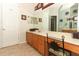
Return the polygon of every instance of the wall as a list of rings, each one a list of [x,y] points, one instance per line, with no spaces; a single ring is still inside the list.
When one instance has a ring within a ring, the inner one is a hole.
[[[34,16],[40,18],[38,17],[42,17],[42,22],[40,23],[37,24],[39,25],[33,25],[36,27],[40,28],[40,30],[50,30],[50,21],[49,23],[50,19],[50,16],[57,16],[57,26],[58,24],[58,15],[59,9],[61,5],[62,4],[55,4],[53,5],[52,5],[49,7],[43,10],[40,9],[36,11],[34,11]],[[58,25],[57,27],[57,32],[58,30]]]
[[[78,17],[77,28],[78,33],[79,31],[79,2],[78,4]]]
[[[57,16],[57,26],[58,24],[58,11],[61,5],[62,4],[56,4],[52,5],[49,7],[43,10],[43,29],[46,30],[50,30],[50,16]],[[57,27],[57,32],[58,30],[58,25]]]
[[[59,9],[60,9],[62,5],[59,3],[57,4],[56,2],[56,4],[51,6],[50,8],[50,12],[49,15],[52,16],[57,16],[57,29],[56,29],[58,32],[58,27],[59,23],[58,25],[59,21],[58,23],[59,17]]]
[[[51,6],[47,8],[42,11],[41,9],[36,11],[32,10],[34,9],[34,5],[32,4],[28,4],[30,3],[26,4],[22,3],[24,4],[19,4],[19,11],[20,9],[19,13],[20,11],[19,16],[20,17],[21,14],[24,14],[28,16],[34,16],[32,17],[42,18],[42,22],[38,22],[38,24],[36,25],[31,24],[27,23],[30,22],[30,19],[27,18],[27,20],[24,20],[24,21],[19,18],[20,19],[20,31],[21,37],[20,35],[21,39],[21,40],[26,38],[25,37],[24,35],[26,34],[24,34],[29,28],[36,27],[40,29],[41,30],[49,30],[49,24],[50,16],[52,16],[57,15],[57,19],[58,21],[58,10],[60,6],[61,5],[57,4]],[[58,26],[58,23],[57,24]],[[58,30],[58,27],[57,28]]]
[[[42,22],[43,26],[42,24],[43,28],[43,30],[49,30],[49,9],[45,9],[44,11],[43,9],[43,16],[42,20],[43,18]]]
[[[33,16],[34,16],[34,8],[32,3],[19,3],[18,6],[19,11],[18,9],[19,15],[19,20],[18,18],[19,22],[19,35],[20,33],[19,37],[19,41],[22,42],[20,43],[25,42],[26,38],[26,31],[30,30],[29,29],[29,28],[33,28],[34,27],[33,24],[30,24],[31,19],[29,18]],[[22,20],[21,17],[22,13],[23,14],[27,16],[27,20]]]
[[[43,22],[39,22],[39,18],[40,18],[44,17],[43,16],[43,12],[42,9],[40,9],[35,11],[34,12],[34,17],[37,17],[38,18],[37,21],[38,19],[38,24],[35,24],[34,26],[35,28],[39,28],[39,30],[42,30],[43,28],[42,23],[43,25]]]

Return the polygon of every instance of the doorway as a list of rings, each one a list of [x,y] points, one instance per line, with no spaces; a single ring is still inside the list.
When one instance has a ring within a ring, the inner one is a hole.
[[[50,30],[52,31],[56,31],[57,27],[57,16],[51,16],[50,19]]]

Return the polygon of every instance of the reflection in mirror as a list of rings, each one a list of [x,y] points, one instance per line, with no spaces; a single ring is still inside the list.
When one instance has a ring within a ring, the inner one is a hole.
[[[75,4],[69,7],[68,6],[68,5],[67,3],[64,7],[64,4],[62,6],[59,10],[59,14],[57,15],[59,15],[58,20],[59,18],[58,23],[58,31],[69,32],[76,32],[77,30],[77,25],[78,11],[78,4],[76,2]],[[67,7],[68,8],[65,8],[66,5]]]
[[[40,30],[53,31],[66,32],[72,33],[70,32],[77,32],[77,30],[79,26],[77,25],[78,23],[78,3],[69,4],[71,3],[67,4],[68,3],[64,4],[61,4],[57,3],[59,4],[56,3],[52,5],[47,8],[43,9],[44,10],[41,9],[34,12],[35,13],[35,17],[39,18],[36,20],[35,19],[37,18],[32,18],[32,22],[33,20],[35,21],[31,23],[35,24],[33,25],[36,29],[37,26]],[[40,18],[42,19],[39,19]]]

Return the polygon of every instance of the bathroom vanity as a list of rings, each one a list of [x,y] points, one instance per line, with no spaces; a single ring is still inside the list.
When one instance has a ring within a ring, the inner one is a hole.
[[[62,35],[65,36],[64,43],[64,49],[68,50],[71,54],[72,55],[76,55],[77,56],[78,55],[79,57],[79,39],[74,39],[71,33],[55,32],[49,31],[33,32],[29,31],[27,32],[26,33],[26,42],[38,51],[41,55],[48,56],[49,55],[48,48],[48,44],[53,41],[55,40],[60,47],[62,47],[61,37]],[[47,32],[48,34],[48,38],[47,37]],[[48,41],[47,43],[47,38],[48,40]]]

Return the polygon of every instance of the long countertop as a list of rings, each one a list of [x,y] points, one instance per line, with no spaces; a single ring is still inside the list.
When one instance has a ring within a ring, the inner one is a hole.
[[[37,31],[34,32],[28,31],[29,32],[40,35],[47,37],[47,33],[49,38],[54,38],[61,41],[62,40],[62,36],[66,37],[64,39],[64,41],[72,44],[79,45],[79,39],[76,39],[72,37],[74,36],[70,33],[59,32],[49,31],[39,31],[41,32]]]

